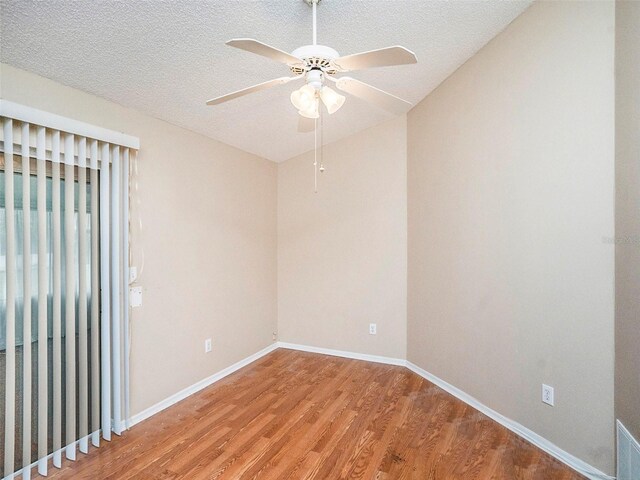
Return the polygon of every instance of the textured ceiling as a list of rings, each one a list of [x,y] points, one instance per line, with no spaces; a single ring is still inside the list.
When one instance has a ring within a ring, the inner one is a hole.
[[[311,9],[301,0],[224,0],[138,1],[0,0],[1,27],[0,56],[1,61],[116,102],[275,161],[282,161],[313,148],[313,133],[297,133],[298,114],[290,103],[289,94],[296,86],[284,85],[217,106],[207,107],[204,101],[219,95],[288,74],[286,66],[224,45],[229,38],[252,37],[286,51],[311,43]],[[318,8],[318,43],[330,46],[342,55],[394,45],[403,45],[416,53],[419,64],[374,69],[349,75],[417,103],[521,13],[532,1],[472,0],[443,1],[411,0],[322,0]],[[334,141],[389,119],[392,115],[350,96],[341,111],[325,119],[325,142]]]

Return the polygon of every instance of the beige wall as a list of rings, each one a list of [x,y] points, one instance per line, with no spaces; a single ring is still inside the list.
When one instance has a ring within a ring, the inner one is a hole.
[[[640,1],[617,1],[616,6],[616,246],[616,384],[616,415],[635,437],[640,440],[640,216],[638,208],[640,204]]]
[[[406,117],[400,117],[325,147],[324,153],[326,172],[320,176],[318,193],[313,192],[313,153],[308,153],[278,165],[278,294],[279,340],[295,343],[376,355],[405,358],[406,349]],[[376,323],[378,332],[375,336],[368,333],[369,323]]]
[[[131,204],[141,203],[133,217],[134,229],[131,240],[135,263],[140,267],[141,251],[144,247],[144,269],[138,283],[143,287],[143,307],[132,310],[131,409],[134,414],[271,344],[277,321],[276,288],[276,165],[221,143],[96,97],[2,64],[0,97],[139,137],[141,142],[139,157],[139,191]],[[204,354],[204,339],[213,336],[213,353]],[[143,232],[135,227],[138,217],[143,221]]]
[[[409,270],[408,309],[408,359],[605,472],[613,473],[614,246],[603,239],[614,236],[614,4],[610,2],[537,2],[410,112],[408,119],[408,240]],[[556,407],[545,406],[540,400],[542,382],[555,386]]]
[[[408,359],[607,473],[613,471],[614,269],[613,233],[614,227],[614,82],[613,78],[614,10],[612,2],[537,2],[407,115],[325,147],[326,172],[320,177],[319,193],[313,193],[313,158],[311,152],[278,165],[134,111],[2,64],[0,97],[141,137],[139,189],[133,221],[142,218],[144,229],[133,231],[134,263],[139,265],[144,247],[144,306],[132,312],[132,414],[269,345],[276,330],[280,341]],[[637,435],[637,351],[636,286],[630,279],[640,261],[635,245],[617,246],[617,413]],[[638,142],[622,132],[617,138],[618,188],[638,184],[637,166],[621,155],[621,145],[637,157]],[[637,191],[618,190],[617,236],[640,234],[630,206],[638,204]],[[556,387],[556,407],[539,402],[542,382]],[[625,97],[619,96],[617,117],[637,126],[637,110],[619,108]],[[618,86],[637,96],[627,76],[619,77]],[[204,355],[203,340],[214,337],[214,352]],[[633,41],[620,30],[618,50]],[[377,323],[378,335],[368,335],[368,323]]]

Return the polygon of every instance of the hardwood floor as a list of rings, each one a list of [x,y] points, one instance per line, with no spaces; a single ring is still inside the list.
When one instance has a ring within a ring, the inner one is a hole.
[[[559,462],[465,404],[405,368],[288,350],[279,349],[210,387],[137,425],[120,437],[85,456],[80,453],[78,462],[65,462],[63,470],[50,469],[49,479],[139,479],[143,480],[206,479],[379,479],[520,479],[559,480],[583,478]]]

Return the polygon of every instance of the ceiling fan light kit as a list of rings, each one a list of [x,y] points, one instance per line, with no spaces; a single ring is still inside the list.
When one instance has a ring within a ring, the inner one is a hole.
[[[315,119],[319,117],[319,99],[325,106],[329,114],[335,113],[345,103],[345,97],[339,94],[329,87],[322,84],[322,72],[318,70],[312,70],[307,73],[307,83],[299,89],[292,92],[290,98],[293,105],[298,109],[298,113],[303,117]]]
[[[322,133],[322,104],[330,115],[335,113],[344,105],[346,98],[324,84],[326,80],[332,82],[338,90],[349,94],[396,114],[401,114],[407,111],[411,104],[405,100],[351,77],[337,75],[346,72],[370,68],[410,64],[415,64],[417,60],[414,53],[399,45],[350,55],[342,56],[333,48],[317,44],[317,6],[320,0],[302,0],[312,7],[313,27],[312,44],[300,47],[289,53],[250,38],[243,38],[228,40],[227,45],[269,58],[287,66],[294,76],[282,77],[268,81],[209,100],[206,105],[216,105],[252,93],[294,81],[304,80],[304,85],[291,93],[290,98],[291,102],[298,112],[302,124],[305,118],[313,120],[314,142],[314,191],[317,192],[319,170],[320,174],[325,171],[320,150],[321,159],[318,165],[318,129]],[[320,137],[320,149],[324,142]]]
[[[304,80],[306,84],[291,94],[291,101],[301,116],[314,119],[319,117],[320,101],[331,115],[341,108],[346,98],[323,84],[328,80],[334,83],[337,89],[366,101],[393,113],[402,114],[411,106],[409,102],[382,90],[350,77],[335,77],[341,73],[378,67],[412,64],[417,62],[415,54],[404,47],[394,46],[345,56],[341,56],[335,49],[317,44],[317,26],[316,11],[320,0],[302,0],[312,7],[313,23],[313,36],[311,45],[302,46],[289,53],[265,44],[254,39],[244,38],[228,40],[227,45],[269,58],[286,65],[295,76],[283,77],[262,83],[209,100],[207,105],[216,105],[255,92],[298,80]]]

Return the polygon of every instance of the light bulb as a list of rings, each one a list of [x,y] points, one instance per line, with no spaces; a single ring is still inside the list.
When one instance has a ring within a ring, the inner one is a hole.
[[[327,109],[329,114],[333,114],[334,113],[341,108],[345,101],[345,97],[339,94],[332,89],[326,86],[323,86],[320,92],[320,96]]]
[[[291,101],[294,106],[300,111],[307,111],[313,109],[317,102],[316,92],[315,88],[309,85],[305,85],[291,93]]]

